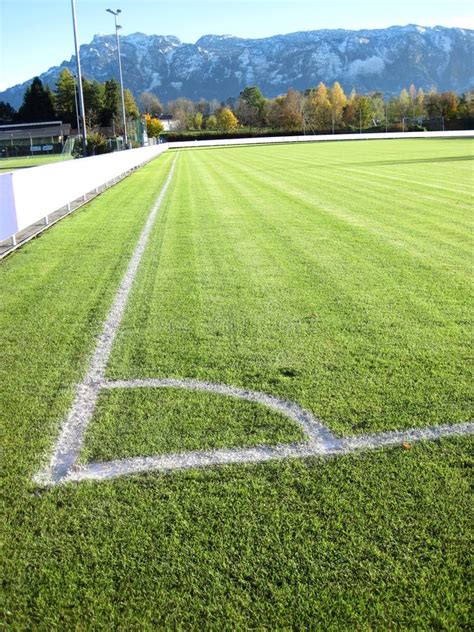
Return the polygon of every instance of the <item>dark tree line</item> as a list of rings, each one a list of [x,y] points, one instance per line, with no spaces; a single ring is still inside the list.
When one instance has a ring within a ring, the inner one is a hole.
[[[77,123],[76,94],[76,80],[69,70],[63,69],[53,92],[49,87],[45,87],[38,77],[34,78],[31,84],[25,92],[22,104],[17,113],[8,103],[0,102],[0,123],[29,123],[59,120],[76,127]],[[119,84],[113,78],[102,83],[82,78],[86,124],[89,129],[104,127],[110,127],[121,133],[122,129],[121,101]],[[132,119],[139,116],[139,111],[132,94],[129,90],[124,90],[126,117]]]
[[[427,93],[413,85],[401,91],[399,95],[386,98],[380,91],[362,95],[354,90],[347,96],[338,81],[329,88],[322,82],[317,86],[302,92],[291,89],[285,94],[272,99],[266,99],[257,86],[249,86],[242,91],[237,99],[230,99],[224,103],[202,99],[197,102],[181,97],[163,106],[157,96],[145,91],[140,97],[141,110],[155,121],[166,111],[173,116],[178,131],[222,130],[231,132],[239,126],[249,129],[264,129],[288,131],[313,131],[351,129],[362,129],[392,125],[414,126],[424,118],[467,119],[474,117],[474,92],[459,95],[451,91],[439,93],[433,88]],[[60,120],[76,127],[75,77],[66,69],[61,72],[54,91],[43,85],[39,78],[35,78],[25,93],[22,105],[17,112],[7,103],[0,102],[0,123]],[[89,129],[109,128],[112,134],[122,133],[120,90],[117,82],[112,79],[102,83],[83,79],[83,90],[87,125]],[[125,89],[126,114],[128,119],[138,118],[140,112],[130,91]]]

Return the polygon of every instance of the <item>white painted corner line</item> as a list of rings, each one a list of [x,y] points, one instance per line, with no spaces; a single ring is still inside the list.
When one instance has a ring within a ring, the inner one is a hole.
[[[236,463],[254,463],[289,458],[301,458],[315,456],[331,456],[345,454],[359,450],[371,450],[386,446],[401,445],[406,442],[438,439],[444,437],[474,434],[474,422],[451,425],[444,425],[339,438],[311,413],[292,402],[264,393],[242,389],[233,386],[190,379],[143,379],[108,381],[105,377],[106,368],[147,243],[161,205],[172,180],[177,158],[175,158],[163,188],[151,210],[105,322],[83,380],[77,387],[75,399],[61,429],[48,466],[33,477],[37,484],[49,486],[72,481],[103,480],[134,473],[149,471],[168,471]],[[308,439],[300,443],[197,451],[113,460],[108,462],[92,462],[81,466],[78,461],[86,429],[93,416],[99,394],[103,389],[174,388],[198,391],[204,391],[261,404],[298,423]]]

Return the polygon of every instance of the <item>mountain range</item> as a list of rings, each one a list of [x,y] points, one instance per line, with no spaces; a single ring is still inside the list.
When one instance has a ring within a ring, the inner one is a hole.
[[[137,96],[144,91],[152,91],[164,102],[182,96],[195,100],[202,98],[224,100],[237,96],[247,85],[258,85],[267,98],[284,93],[291,87],[302,91],[322,81],[329,85],[338,80],[347,92],[354,88],[362,92],[377,90],[391,95],[412,84],[427,90],[434,86],[440,91],[451,90],[463,92],[474,86],[474,30],[453,28],[407,25],[375,30],[324,30],[301,32],[258,39],[246,39],[225,35],[206,35],[193,44],[184,43],[174,36],[147,35],[139,33],[122,36],[121,42],[124,83]],[[82,71],[85,77],[101,81],[118,76],[115,35],[96,35],[91,42],[80,47]],[[40,75],[41,81],[53,89],[61,71],[66,67],[75,73],[75,56]],[[18,107],[31,80],[0,93],[0,99]]]

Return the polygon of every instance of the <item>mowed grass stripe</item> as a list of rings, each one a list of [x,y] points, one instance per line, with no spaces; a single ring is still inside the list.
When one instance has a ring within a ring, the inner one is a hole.
[[[450,270],[454,265],[457,277],[463,270],[467,281],[470,282],[470,269],[464,263],[470,258],[473,246],[472,231],[458,228],[451,230],[450,217],[452,213],[447,213],[444,205],[425,205],[419,196],[413,195],[407,200],[397,195],[397,212],[393,213],[393,207],[389,204],[386,191],[377,194],[365,181],[360,181],[354,191],[364,191],[363,196],[353,195],[357,203],[350,200],[341,207],[340,203],[341,191],[341,179],[336,186],[325,182],[321,183],[316,173],[314,182],[310,185],[297,175],[292,178],[291,184],[287,189],[285,182],[272,182],[269,172],[262,174],[260,170],[258,176],[242,171],[243,195],[247,195],[248,183],[261,178],[270,187],[278,187],[280,193],[288,199],[288,205],[293,204],[295,200],[300,204],[305,204],[309,210],[317,209],[318,214],[327,213],[331,218],[340,218],[342,230],[345,224],[349,224],[364,231],[372,233],[382,247],[386,247],[395,251],[405,250],[406,254],[418,260],[413,263],[416,267],[436,257],[443,266],[438,265],[435,275],[446,272],[446,283],[452,283]],[[443,214],[443,221],[433,216],[438,212]],[[306,189],[308,193],[303,201],[301,191]],[[222,164],[222,174],[230,173]],[[468,218],[470,214],[467,207],[463,217]],[[298,214],[291,222],[295,223],[299,221]]]
[[[440,269],[433,270],[429,291],[428,301],[423,299],[424,292],[414,295],[411,287],[405,288],[404,280],[406,282],[407,268],[406,261],[402,261],[402,267],[396,262],[392,262],[393,268],[389,282],[398,293],[408,290],[411,300],[417,302],[420,307],[425,306],[428,313],[433,311],[433,307],[432,292],[437,290],[433,288],[439,279]],[[377,230],[377,236],[383,240],[379,245],[379,249],[383,251],[371,260],[371,256],[362,248],[362,260],[357,261],[357,270],[355,274],[359,273],[364,274],[367,266],[371,267],[370,273],[374,274],[377,267],[384,264],[384,257],[380,262],[380,254],[385,255],[388,259],[393,258],[394,252],[399,252],[400,247],[404,248],[403,242],[395,241],[392,235],[385,234],[379,235]],[[304,252],[304,256],[311,259],[316,266],[319,258],[318,250],[314,248],[314,234],[308,231],[304,222],[308,218],[304,217],[300,225],[301,229],[299,236],[300,240],[298,244],[298,250],[301,246],[301,240],[308,234],[310,239]],[[253,179],[250,174],[246,174],[240,181],[242,183],[239,192],[243,199],[247,199],[252,197],[251,186],[252,179],[257,180],[256,175]],[[339,243],[338,247],[342,258],[350,257],[354,250],[354,245],[350,238],[343,244]],[[315,204],[307,200],[307,209],[316,209],[317,213],[326,212],[333,218],[332,208],[326,209],[323,202],[318,199]],[[266,221],[268,229],[274,218],[266,208],[262,209],[257,208],[252,212],[259,213],[262,222]],[[452,270],[444,265],[441,273],[446,272],[448,277],[445,280],[446,284],[451,282]],[[469,267],[464,265],[466,260],[464,257],[463,263],[463,267],[466,280],[470,281],[469,274]],[[281,232],[281,239],[287,239],[288,232],[286,225],[283,225]],[[420,261],[415,260],[412,265],[415,270],[419,267]],[[220,170],[228,180],[228,171],[224,168]],[[430,239],[425,239],[425,242],[432,251],[432,248]],[[456,268],[456,282],[459,282],[459,270]],[[465,288],[468,294],[471,289],[470,282]],[[423,261],[424,266],[429,267],[429,262]],[[420,259],[420,255],[417,251],[415,255],[417,259]],[[294,257],[298,257],[299,252],[293,252]],[[333,282],[340,283],[337,277]],[[469,237],[463,240],[469,242]],[[298,217],[293,223],[300,220]],[[365,229],[365,224],[360,225]],[[293,201],[289,195],[289,201]],[[368,231],[372,232],[370,226]],[[439,227],[438,233],[442,231]],[[430,256],[433,258],[433,251]],[[270,219],[266,218],[270,214]],[[344,229],[343,224],[340,229]],[[408,273],[412,272],[409,268]],[[230,182],[226,183],[231,186]],[[382,248],[386,248],[386,252]]]
[[[337,172],[331,187],[290,169],[287,182],[282,180],[289,150],[287,146],[183,152],[166,216],[160,216],[113,354],[109,375],[115,378],[152,377],[186,377],[227,383],[288,398],[313,411],[339,433],[348,433],[465,421],[472,417],[469,361],[470,326],[468,312],[471,293],[468,259],[457,256],[457,247],[466,248],[466,235],[453,245],[435,243],[429,230],[410,238],[414,245],[407,248],[405,236],[405,200],[394,187],[375,207],[370,204],[371,184],[361,172],[361,187],[344,190]],[[292,148],[323,162],[328,145]],[[417,152],[417,142],[399,144],[400,160]],[[402,226],[395,231],[382,225],[381,208],[395,226],[400,215]],[[367,216],[367,205],[384,230],[374,232]],[[373,142],[370,152],[384,157],[384,146]],[[340,147],[340,159],[355,160],[348,152],[347,143]],[[158,268],[152,242],[159,239],[161,252]],[[443,157],[443,142],[429,148]],[[461,177],[456,170],[459,163],[451,160],[452,177]],[[271,157],[275,172],[261,165]],[[352,223],[340,218],[339,213],[354,215]],[[430,219],[430,208],[423,207],[423,217]],[[416,214],[416,194],[410,198]],[[451,208],[447,208],[445,222],[449,222]]]
[[[337,172],[316,168],[304,170],[298,165],[294,167],[287,166],[286,173],[293,169],[291,180],[276,181],[275,175],[268,158],[262,163],[257,176],[255,169],[250,173],[243,160],[235,168],[246,177],[257,177],[270,186],[279,187],[283,195],[300,200],[304,199],[304,190],[314,186],[314,196],[310,201],[310,205],[317,205],[319,209],[339,216],[344,220],[377,232],[389,233],[396,237],[402,236],[406,243],[413,233],[418,250],[421,244],[416,237],[430,234],[430,242],[442,245],[446,240],[448,247],[456,243],[457,248],[448,254],[463,257],[469,254],[472,243],[462,244],[470,227],[468,220],[473,196],[457,196],[447,215],[446,206],[439,198],[427,197],[423,192],[405,191],[397,189],[397,212],[394,216],[387,204],[387,194],[393,194],[393,185],[381,184],[374,178],[367,179],[367,175],[362,169],[357,176],[347,175],[343,167]],[[344,207],[338,206],[341,188],[351,190],[353,194],[352,199],[347,199]],[[446,236],[451,234],[453,239],[447,241]]]
[[[470,187],[462,193],[455,191],[443,193],[439,191],[431,192],[424,190],[412,182],[414,168],[422,169],[424,178],[429,178],[433,172],[438,172],[436,182],[445,181],[451,183],[453,174],[455,181],[461,179],[468,182],[472,181],[474,158],[474,153],[470,161],[462,163],[468,165],[464,170],[459,162],[435,164],[405,165],[402,159],[398,170],[402,171],[403,176],[400,180],[401,185],[397,186],[397,194],[405,197],[410,212],[409,219],[413,219],[411,213],[413,201],[417,204],[417,215],[424,215],[424,206],[419,203],[419,196],[428,201],[436,203],[430,214],[436,213],[436,217],[443,216],[443,201],[454,204],[452,211],[452,220],[462,219],[463,212],[470,209],[474,187]],[[325,185],[330,190],[350,187],[350,182],[354,183],[354,201],[358,202],[357,193],[361,191],[361,179],[364,187],[369,179],[371,195],[378,190],[384,195],[388,190],[394,191],[393,182],[383,180],[383,173],[388,167],[378,167],[377,172],[366,173],[364,163],[357,169],[349,169],[347,161],[326,165],[322,162],[296,160],[290,151],[283,168],[275,171],[271,156],[267,156],[265,160],[260,159],[262,166],[266,163],[269,174],[287,173],[293,169],[293,176],[297,178],[303,177],[306,181],[311,177]],[[353,144],[346,144],[346,154]],[[407,147],[403,143],[399,145],[400,151]],[[245,163],[243,159],[239,168],[245,168]],[[360,158],[359,152],[352,160]],[[417,190],[417,195],[413,196],[413,189]],[[396,167],[389,167],[392,172]],[[325,189],[320,192],[325,195]]]
[[[292,174],[291,183],[276,181],[269,171],[259,170],[257,174],[239,166],[237,168],[241,174],[242,195],[253,195],[248,190],[248,183],[252,181],[279,190],[280,194],[288,199],[288,204],[294,203],[303,204],[310,210],[317,209],[318,213],[326,213],[332,218],[339,218],[342,224],[349,224],[369,232],[397,248],[403,247],[418,258],[425,257],[424,247],[433,256],[433,249],[439,249],[439,254],[452,261],[461,260],[463,264],[472,251],[472,238],[468,231],[468,222],[463,226],[453,226],[454,220],[450,222],[449,215],[439,202],[434,207],[429,205],[428,218],[424,210],[424,200],[419,196],[411,194],[408,199],[398,195],[398,211],[395,215],[392,208],[387,205],[387,190],[378,193],[376,185],[368,187],[363,173],[352,191],[357,202],[349,200],[344,206],[340,206],[341,184],[348,185],[344,177],[336,182],[322,179],[316,173],[313,184],[308,184],[308,175]],[[229,170],[221,164],[221,173],[228,178]],[[462,216],[468,216],[467,203]],[[296,216],[292,222],[297,222],[300,218]],[[363,192],[363,196],[356,195],[356,192]],[[449,240],[445,235],[452,235]]]
[[[289,152],[290,160],[303,164],[308,168],[316,166],[320,169],[330,169],[339,168],[351,172],[355,167],[355,174],[361,169],[377,168],[373,176],[382,178],[386,174],[395,176],[407,174],[416,185],[422,187],[433,184],[442,189],[437,194],[446,195],[464,193],[468,194],[473,192],[474,186],[471,180],[463,177],[472,174],[473,151],[471,139],[416,140],[414,144],[411,140],[381,141],[379,146],[373,150],[374,142],[368,148],[362,143],[344,142],[327,148],[327,160],[316,161],[305,159],[303,155],[297,156],[295,152]],[[445,176],[451,167],[455,167],[456,171],[461,174],[461,178],[454,181]],[[422,180],[415,171],[420,168],[424,171]],[[337,154],[342,146],[345,150],[342,159]],[[432,158],[435,151],[439,156]]]

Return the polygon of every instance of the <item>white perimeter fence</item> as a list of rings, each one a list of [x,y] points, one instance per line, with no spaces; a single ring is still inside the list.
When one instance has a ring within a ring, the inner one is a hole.
[[[165,143],[149,147],[58,163],[20,170],[10,173],[0,174],[0,242],[11,238],[15,243],[15,234],[42,220],[46,225],[48,216],[64,207],[70,208],[71,204],[80,198],[87,199],[87,195],[121,178],[128,173],[171,148],[211,147],[222,146],[329,141],[426,138],[474,138],[474,131],[350,134],[251,138],[178,142],[170,144]]]
[[[15,237],[15,234],[44,219],[46,224],[48,216],[62,208],[71,206],[73,202],[81,198],[86,199],[87,195],[121,178],[128,173],[169,149],[167,143],[128,151],[118,152],[77,160],[71,160],[0,174],[0,241]]]
[[[265,137],[234,139],[213,140],[197,141],[186,141],[174,142],[170,144],[170,148],[188,148],[193,147],[239,145],[267,144],[280,143],[342,141],[375,140],[429,138],[474,138],[474,130],[461,130],[462,131],[416,132],[398,132],[376,133],[336,134],[295,136],[281,137]]]

